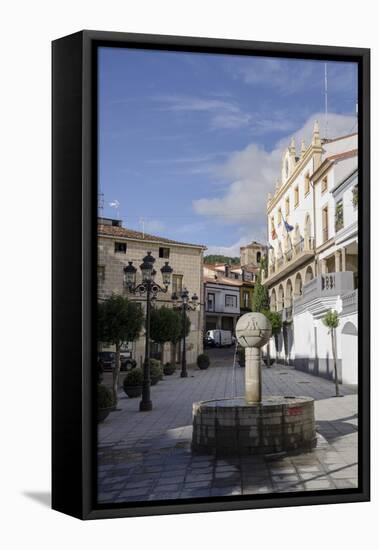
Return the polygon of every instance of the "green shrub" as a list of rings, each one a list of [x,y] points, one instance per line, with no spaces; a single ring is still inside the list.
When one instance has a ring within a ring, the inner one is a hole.
[[[163,370],[164,374],[167,375],[172,375],[175,371],[176,369],[176,365],[168,362],[164,365]]]
[[[102,384],[98,384],[97,387],[97,404],[99,409],[103,409],[112,407],[114,406],[114,402],[112,393],[106,386]]]
[[[141,368],[137,367],[128,372],[124,379],[123,384],[124,387],[131,386],[142,386],[143,380],[143,372]]]
[[[150,362],[150,372],[151,384],[153,385],[163,378],[163,369],[161,365],[161,362],[155,359],[151,359]]]
[[[203,353],[204,354],[200,354],[197,358],[197,364],[200,369],[204,369],[208,368],[210,364],[210,360],[208,355]]]

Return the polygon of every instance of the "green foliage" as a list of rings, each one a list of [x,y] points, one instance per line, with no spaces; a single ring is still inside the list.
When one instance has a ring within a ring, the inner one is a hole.
[[[183,338],[183,316],[182,311],[165,307],[162,307],[157,309],[152,309],[151,314],[150,333],[152,341],[162,344],[166,342],[171,342],[175,344]],[[189,333],[190,329],[190,319],[186,313],[185,320],[185,325],[186,337]]]
[[[358,185],[355,185],[352,191],[352,203],[355,209],[358,205]]]
[[[280,314],[280,313],[274,311],[268,310],[263,310],[262,312],[267,318],[270,321],[272,329],[272,335],[274,336],[277,334],[279,334],[282,328],[282,318]]]
[[[97,387],[97,405],[99,409],[101,409],[110,408],[114,406],[114,401],[112,392],[104,385],[102,384],[98,384]]]
[[[339,316],[337,312],[333,310],[329,310],[325,315],[322,320],[325,326],[326,326],[330,329],[334,329],[338,327],[339,325]]]
[[[343,228],[344,222],[343,204],[342,200],[336,204],[335,215],[335,231],[337,231]]]
[[[218,255],[212,254],[214,255],[210,255],[204,256],[204,263],[209,264],[216,264],[214,263],[226,264],[239,265],[240,263],[240,257],[230,257],[222,255]]]
[[[163,307],[156,309],[152,309],[151,313],[150,334],[152,340],[157,343],[163,344],[170,341],[174,338],[177,338],[180,331],[180,326],[178,326],[178,315],[176,311],[167,307]]]
[[[141,308],[137,303],[129,301],[128,298],[113,294],[110,298],[98,304],[98,340],[109,345],[119,345],[125,342],[130,342],[137,339],[141,330],[143,323],[143,314]]]
[[[150,359],[150,376],[152,385],[153,385],[163,378],[163,369],[160,361],[159,361],[155,359]]]
[[[165,364],[163,368],[164,375],[172,375],[176,370],[176,365],[168,362],[168,363]]]
[[[199,354],[197,358],[197,364],[199,368],[208,368],[210,364],[210,360],[208,355],[204,353],[203,354]]]
[[[252,303],[252,312],[262,312],[269,309],[269,300],[268,291],[266,287],[261,283],[261,271],[258,277],[258,279],[255,285],[253,294]]]
[[[130,386],[142,386],[143,380],[143,372],[141,368],[137,367],[132,370],[128,372],[124,379],[123,384],[124,388]]]

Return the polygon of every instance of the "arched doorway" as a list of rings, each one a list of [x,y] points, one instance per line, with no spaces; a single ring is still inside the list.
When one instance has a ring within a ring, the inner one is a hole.
[[[358,334],[356,326],[350,321],[343,326],[341,333],[341,348],[342,370],[342,383],[356,385],[358,384]]]
[[[276,311],[277,306],[276,299],[276,292],[274,288],[271,293],[270,300],[270,307],[271,311]]]
[[[312,266],[308,266],[305,275],[305,283],[307,283],[313,279],[314,278]]]
[[[277,311],[281,311],[284,307],[284,290],[282,284],[280,284],[278,291],[278,292]]]
[[[293,292],[292,291],[292,283],[290,279],[288,279],[286,283],[286,288],[285,303],[285,307],[290,307],[292,304],[292,296]]]
[[[302,281],[301,274],[299,273],[297,273],[295,280],[295,293],[294,291],[295,297],[298,297],[302,295]]]

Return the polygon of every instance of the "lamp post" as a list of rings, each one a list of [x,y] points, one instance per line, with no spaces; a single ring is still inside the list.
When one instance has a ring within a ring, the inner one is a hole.
[[[147,256],[144,257],[140,268],[142,276],[142,282],[136,285],[136,275],[137,269],[133,266],[133,262],[129,261],[129,265],[124,268],[124,283],[130,292],[142,296],[146,296],[146,312],[145,335],[145,356],[143,366],[143,374],[142,397],[139,407],[140,411],[148,411],[152,410],[152,402],[150,396],[150,323],[151,305],[156,299],[159,292],[166,293],[170,284],[171,280],[172,269],[167,261],[161,269],[163,283],[163,287],[156,283],[154,279],[156,272],[154,269],[155,258],[151,255],[151,252],[147,252]]]
[[[180,302],[176,293],[173,293],[172,298],[175,308],[182,311],[183,337],[182,353],[181,362],[181,374],[180,376],[184,378],[188,376],[186,358],[186,325],[185,327],[186,319],[186,312],[196,310],[198,303],[198,298],[195,292],[190,301],[189,296],[189,291],[184,287],[180,294]]]

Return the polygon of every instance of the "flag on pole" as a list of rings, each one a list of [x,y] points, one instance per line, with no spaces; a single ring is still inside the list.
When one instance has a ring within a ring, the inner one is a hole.
[[[284,220],[284,224],[286,229],[288,233],[292,231],[294,228],[293,226],[289,224],[286,220]]]

